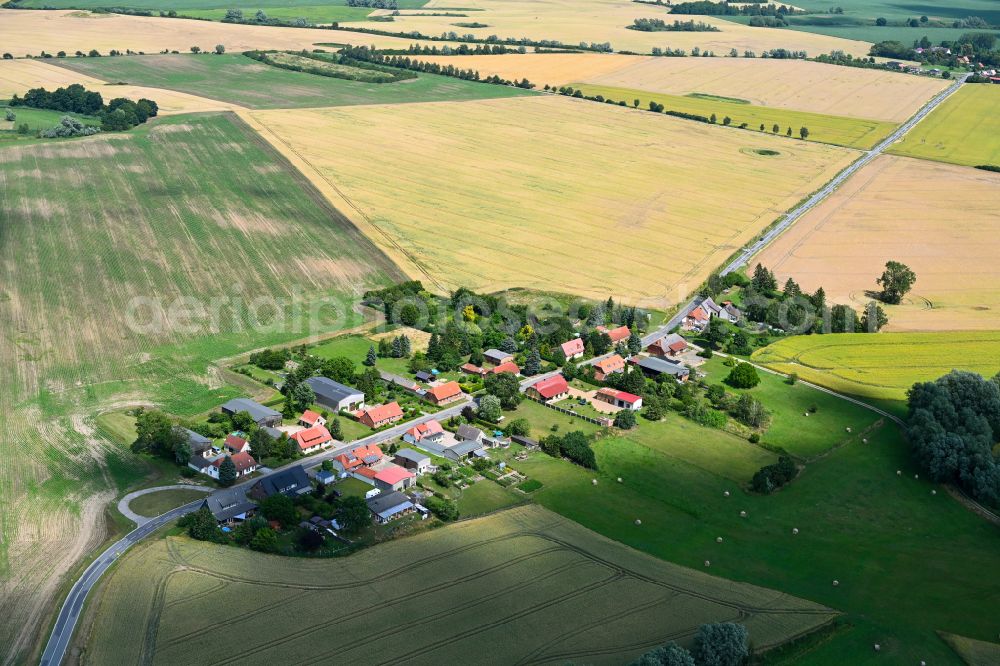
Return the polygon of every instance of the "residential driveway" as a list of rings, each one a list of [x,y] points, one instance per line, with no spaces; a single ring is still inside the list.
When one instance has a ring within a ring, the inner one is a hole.
[[[603,401],[594,399],[597,392],[596,389],[585,391],[569,386],[569,397],[575,401],[578,398],[583,398],[587,400],[591,407],[603,414],[615,414],[621,409]]]
[[[180,484],[176,485],[154,487],[141,490],[130,493],[123,497],[118,503],[118,511],[138,525],[140,527],[154,518],[142,516],[130,510],[129,505],[132,500],[140,496],[161,491],[178,490],[194,490],[209,493],[214,492],[214,488],[201,486],[190,484]]]

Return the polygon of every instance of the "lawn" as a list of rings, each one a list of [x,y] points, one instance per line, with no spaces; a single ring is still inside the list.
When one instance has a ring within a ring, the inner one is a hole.
[[[1000,371],[1000,332],[955,332],[946,334],[912,333],[846,334],[791,337],[754,352],[753,361],[783,372],[795,372],[803,379],[845,393],[865,398],[902,401],[908,389],[916,382],[934,380],[954,369],[969,370],[991,377]]]
[[[579,83],[572,83],[571,87],[582,90],[585,96],[599,96],[632,105],[637,98],[640,102],[639,108],[647,109],[650,101],[663,104],[666,110],[705,116],[716,115],[719,125],[727,117],[731,117],[731,125],[738,128],[742,123],[747,123],[750,130],[759,132],[760,124],[765,125],[765,133],[772,133],[773,124],[780,125],[780,135],[785,135],[787,128],[791,127],[793,136],[798,137],[800,128],[805,127],[809,129],[808,140],[862,149],[869,149],[892,132],[896,125],[888,122],[820,114],[777,108],[764,107],[742,102],[688,95],[684,96],[650,92],[643,90]]]
[[[11,342],[0,346],[0,442],[6,482],[0,489],[0,572],[7,584],[0,600],[0,652],[28,657],[64,573],[102,539],[104,504],[151,472],[148,464],[124,448],[134,438],[120,416],[94,423],[91,414],[141,402],[190,418],[245,392],[227,382],[209,364],[221,357],[356,325],[361,317],[351,310],[359,291],[400,278],[395,268],[265,143],[231,114],[160,118],[126,133],[0,149],[0,176],[5,191],[0,201],[0,263],[17,266],[0,287],[0,337]]]
[[[364,498],[369,491],[372,490],[372,486],[356,478],[350,477],[341,480],[336,483],[334,488],[342,493],[343,497],[359,497]]]
[[[490,291],[519,286],[603,299],[615,292],[620,300],[654,307],[691,290],[738,247],[856,158],[855,151],[752,132],[739,132],[650,113],[560,97],[537,97],[452,104],[418,104],[290,111],[252,111],[248,115],[280,149],[296,158],[332,201],[343,201],[356,223],[412,274],[439,289],[468,288]],[[389,179],[368,167],[372,153],[386,156],[401,176]],[[580,150],[579,136],[588,136],[588,148]],[[471,247],[469,238],[482,238],[483,246]],[[608,169],[614,163],[628,164],[626,169]],[[619,270],[623,260],[631,270]]]
[[[774,644],[834,620],[836,611],[779,592],[723,580],[653,558],[608,540],[540,507],[526,506],[382,544],[350,557],[329,559],[284,558],[174,536],[143,543],[121,559],[88,609],[93,628],[83,636],[85,652],[98,663],[134,663],[146,654],[154,662],[199,664],[296,662],[334,653],[346,663],[459,663],[470,659],[491,663],[627,663],[654,645],[673,639],[688,646],[701,623],[739,618],[759,647]],[[235,645],[218,640],[218,631],[204,618],[216,616],[224,608],[228,617],[267,617]],[[304,606],[313,610],[304,615],[289,611]]]
[[[458,505],[460,517],[466,518],[488,513],[506,508],[523,502],[524,498],[490,480],[486,479],[477,482],[462,491],[458,501]]]
[[[762,382],[756,387],[748,390],[735,389],[723,383],[727,391],[736,395],[747,392],[763,403],[771,416],[771,421],[761,440],[766,444],[779,445],[794,456],[808,459],[820,455],[835,446],[852,438],[847,428],[853,433],[859,433],[873,424],[880,418],[876,413],[844,400],[800,384],[791,385],[783,378],[764,372],[758,372]],[[708,374],[707,381],[713,384],[722,382],[731,370],[720,356],[708,361],[699,369]]]
[[[462,80],[449,77],[421,74],[416,79],[392,83],[375,84],[339,79],[283,69],[262,63],[240,54],[204,55],[180,54],[91,59],[87,58],[59,60],[55,64],[101,79],[169,89],[258,109],[338,106],[477,99],[518,96],[532,93],[520,89]]]
[[[899,142],[892,147],[891,152],[896,154],[969,166],[988,165],[1000,166],[1000,86],[985,84],[966,84],[924,119]]]
[[[208,493],[196,490],[164,490],[139,496],[132,500],[129,504],[130,509],[141,516],[154,517],[193,501],[206,498]]]

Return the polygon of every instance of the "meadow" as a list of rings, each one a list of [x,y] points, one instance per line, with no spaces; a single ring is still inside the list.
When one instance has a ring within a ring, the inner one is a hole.
[[[206,498],[209,494],[203,491],[182,489],[183,490],[165,490],[140,496],[132,500],[129,504],[129,509],[142,516],[155,517],[177,507],[193,501]]]
[[[0,149],[0,238],[0,262],[7,276],[0,290],[0,357],[0,449],[5,461],[0,481],[0,652],[28,662],[65,573],[104,539],[106,503],[151,471],[92,420],[95,411],[150,402],[178,415],[195,415],[245,391],[227,382],[211,362],[223,356],[357,324],[361,317],[350,309],[361,290],[401,278],[397,269],[271,148],[231,114],[161,118],[126,133]]]
[[[295,157],[321,190],[407,270],[439,288],[467,287],[494,291],[514,286],[604,298],[613,293],[616,299],[653,306],[679,301],[736,249],[855,158],[856,153],[839,148],[716,127],[636,110],[559,97],[535,97],[454,104],[418,104],[328,110],[248,112],[249,120],[282,151]],[[370,155],[379,153],[395,165],[392,176],[367,168]]]
[[[474,654],[481,663],[574,662],[620,664],[671,638],[688,644],[700,623],[735,619],[746,625],[755,644],[764,648],[834,620],[837,611],[771,590],[726,581],[661,561],[611,541],[539,507],[522,507],[373,547],[345,559],[319,560],[281,558],[174,537],[144,543],[120,561],[91,610],[94,625],[86,639],[86,655],[100,662],[259,664],[291,660],[318,663],[333,654],[352,663],[452,663]],[[218,626],[206,619],[225,606],[227,622],[250,621],[257,627],[235,644],[218,640]],[[310,608],[304,616],[291,608]]]
[[[80,73],[112,81],[124,81],[145,86],[169,89],[257,109],[304,107],[328,107],[354,105],[497,98],[533,94],[528,91],[511,87],[491,85],[436,75],[420,74],[416,79],[392,83],[366,83],[287,70],[262,63],[240,54],[212,55],[190,55],[159,55],[113,58],[59,60],[59,64]]]
[[[773,270],[781,282],[792,276],[809,294],[822,285],[830,302],[849,304],[860,310],[870,298],[869,291],[879,289],[875,281],[888,260],[897,260],[910,265],[918,278],[901,305],[885,307],[890,319],[887,331],[1000,330],[1000,271],[996,259],[1000,254],[1000,174],[910,158],[882,156],[866,166],[753,259],[750,266],[759,262]]]
[[[598,54],[509,54],[492,56],[431,56],[426,59],[463,68],[478,69],[483,76],[494,74],[507,78],[527,78],[541,87],[546,84],[557,87],[577,82],[680,96],[701,94],[742,99],[753,105],[804,112],[900,123],[907,119],[948,84],[944,80],[879,70],[851,68],[808,61],[783,59],[682,58],[618,55],[614,57]]]
[[[990,165],[1000,167],[1000,87],[988,84],[967,84],[954,94],[905,136],[903,140],[893,146],[890,153],[969,166]]]
[[[630,104],[639,99],[639,108],[648,108],[650,101],[660,103],[668,110],[710,117],[715,114],[720,125],[726,117],[731,118],[731,126],[737,127],[746,122],[748,130],[759,131],[759,126],[764,126],[764,132],[773,134],[773,125],[780,125],[779,133],[784,135],[790,127],[794,137],[799,137],[800,127],[806,127],[809,132],[807,140],[860,149],[870,149],[894,130],[896,125],[892,123],[756,106],[734,98],[722,98],[670,95],[633,89],[573,83],[571,87],[581,90],[585,96],[599,96],[617,101],[624,100]]]
[[[864,398],[905,401],[907,391],[915,382],[930,381],[955,369],[974,371],[990,378],[1000,371],[1000,332],[953,332],[944,334],[920,333],[842,334],[798,336],[781,340],[754,352],[753,361],[785,373],[795,372],[803,379],[841,392]]]

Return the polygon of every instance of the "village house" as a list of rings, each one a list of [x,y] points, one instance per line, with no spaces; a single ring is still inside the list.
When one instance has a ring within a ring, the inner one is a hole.
[[[415,512],[415,506],[404,493],[394,491],[389,493],[382,493],[366,500],[368,507],[374,518],[381,525]]]
[[[645,350],[652,355],[663,358],[668,357],[677,357],[687,349],[688,343],[684,338],[677,334],[670,334],[653,342]]]
[[[334,440],[324,425],[315,425],[315,426],[302,430],[291,435],[290,438],[298,444],[301,453],[306,454],[313,452],[332,445]]]
[[[427,391],[426,399],[437,406],[444,405],[462,399],[462,391],[460,385],[455,381],[451,381],[431,388]]]
[[[450,460],[458,462],[476,457],[485,458],[489,457],[484,446],[480,442],[471,441],[463,441],[453,446],[445,448],[440,455]]]
[[[416,380],[422,382],[427,383],[433,381],[434,377],[433,373],[426,371],[418,371],[415,375]]]
[[[394,464],[390,464],[377,471],[374,477],[375,486],[384,492],[397,491],[405,490],[415,484],[416,477],[414,473],[404,467]]]
[[[336,456],[332,462],[334,468],[344,477],[363,467],[370,467],[380,462],[383,458],[383,454],[380,448],[376,444],[371,444],[358,447],[347,452]]]
[[[405,432],[402,439],[410,444],[433,443],[438,443],[444,439],[444,429],[438,421],[433,419],[423,423],[417,424]]]
[[[593,364],[595,370],[594,377],[597,381],[605,381],[607,377],[613,374],[623,372],[625,367],[625,361],[619,354],[613,354],[607,358],[599,360]]]
[[[470,363],[465,363],[460,367],[460,371],[465,374],[482,377],[489,373],[488,371],[477,365]]]
[[[317,403],[335,412],[346,411],[351,412],[365,408],[365,397],[363,393],[355,389],[325,377],[311,377],[306,380],[306,384],[314,391]]]
[[[630,329],[626,326],[620,326],[610,329],[602,325],[594,327],[598,332],[606,334],[611,340],[612,344],[627,340],[631,335]]]
[[[678,381],[681,382],[687,381],[690,375],[690,369],[679,364],[662,359],[653,357],[634,357],[629,361],[637,366],[646,376],[654,378],[663,374],[668,374]]]
[[[396,452],[394,456],[394,463],[403,467],[418,475],[426,474],[430,469],[432,465],[431,457],[408,448],[403,448]]]
[[[642,397],[626,392],[606,387],[598,390],[593,398],[620,408],[636,411],[642,409]]]
[[[296,465],[281,471],[270,474],[259,480],[251,487],[250,496],[259,501],[276,494],[282,494],[292,498],[312,490],[312,485],[302,466]]]
[[[281,413],[247,398],[236,398],[227,402],[221,406],[221,412],[229,416],[232,416],[240,412],[247,412],[256,424],[261,427],[270,426],[276,426],[281,425],[282,419]]]
[[[706,327],[710,320],[710,315],[703,307],[699,305],[686,315],[683,321],[683,327],[687,330],[693,330],[700,331]]]
[[[584,355],[585,348],[584,341],[578,337],[570,340],[564,343],[560,346],[566,358],[572,360],[580,358]]]
[[[402,419],[403,413],[397,402],[394,401],[386,404],[374,407],[370,407],[364,410],[359,418],[360,422],[370,428],[375,429],[388,425]]]
[[[257,505],[246,497],[243,491],[237,488],[231,488],[212,493],[203,502],[199,508],[208,508],[216,520],[221,525],[232,525],[253,516]]]
[[[311,410],[305,410],[299,419],[299,424],[305,427],[309,428],[317,425],[324,426],[326,425],[327,421],[322,415]]]
[[[239,453],[250,452],[251,448],[246,439],[235,434],[230,434],[224,441],[224,447],[227,452],[232,453]]]
[[[236,477],[240,478],[251,474],[257,469],[258,465],[257,461],[248,453],[244,452],[232,454],[229,458],[231,459],[236,469]],[[219,479],[219,471],[222,464],[225,460],[227,456],[220,456],[211,462],[211,466],[205,469],[208,475],[217,480]]]
[[[554,402],[566,398],[568,394],[568,385],[564,377],[560,374],[540,380],[527,388],[526,393],[529,397],[546,402]]]
[[[485,351],[483,355],[485,360],[495,366],[514,361],[514,357],[512,354],[495,349],[490,349]]]
[[[510,373],[516,376],[520,375],[520,369],[518,365],[513,362],[507,362],[496,366],[490,371],[493,374],[498,374],[506,372]]]
[[[186,439],[192,453],[192,457],[199,457],[206,459],[211,456],[212,444],[212,440],[189,429],[175,426],[175,431]]]

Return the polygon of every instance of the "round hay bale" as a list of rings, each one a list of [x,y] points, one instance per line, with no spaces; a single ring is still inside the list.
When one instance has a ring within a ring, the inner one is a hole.
[[[874,651],[879,652],[880,650],[880,644],[876,643],[873,647],[874,647]]]
[[[849,433],[852,432],[852,428],[850,427],[846,427],[846,431]]]
[[[897,476],[901,476],[901,470],[897,470],[896,472]]]
[[[724,491],[724,497],[728,497],[730,496],[730,492],[728,491]]]
[[[792,534],[795,535],[797,535],[799,532],[798,528],[793,528],[792,530]]]
[[[710,561],[709,560],[705,560],[704,562],[704,566],[707,567],[711,566],[710,565]]]
[[[617,482],[619,483],[623,483],[623,481],[622,477],[617,477]]]
[[[804,416],[808,417],[810,415],[808,414],[810,413],[806,412],[805,411]]]
[[[932,495],[936,495],[936,490],[932,489],[931,492]]]
[[[598,483],[597,479],[595,478],[596,479],[592,479],[592,485],[595,485],[595,487]]]
[[[863,438],[862,442],[866,444],[868,443],[868,439],[867,438]]]
[[[746,518],[748,514],[747,513],[746,511],[741,511],[740,513],[740,517],[742,518]]]
[[[833,580],[832,584],[833,584],[834,588],[835,587],[839,586],[839,580]]]
[[[919,479],[919,474],[915,474],[914,477],[914,479]]]
[[[719,536],[721,537],[717,537],[716,542],[719,543],[723,543],[723,537]]]
[[[636,526],[641,526],[642,523],[640,519],[637,519],[634,521]]]

